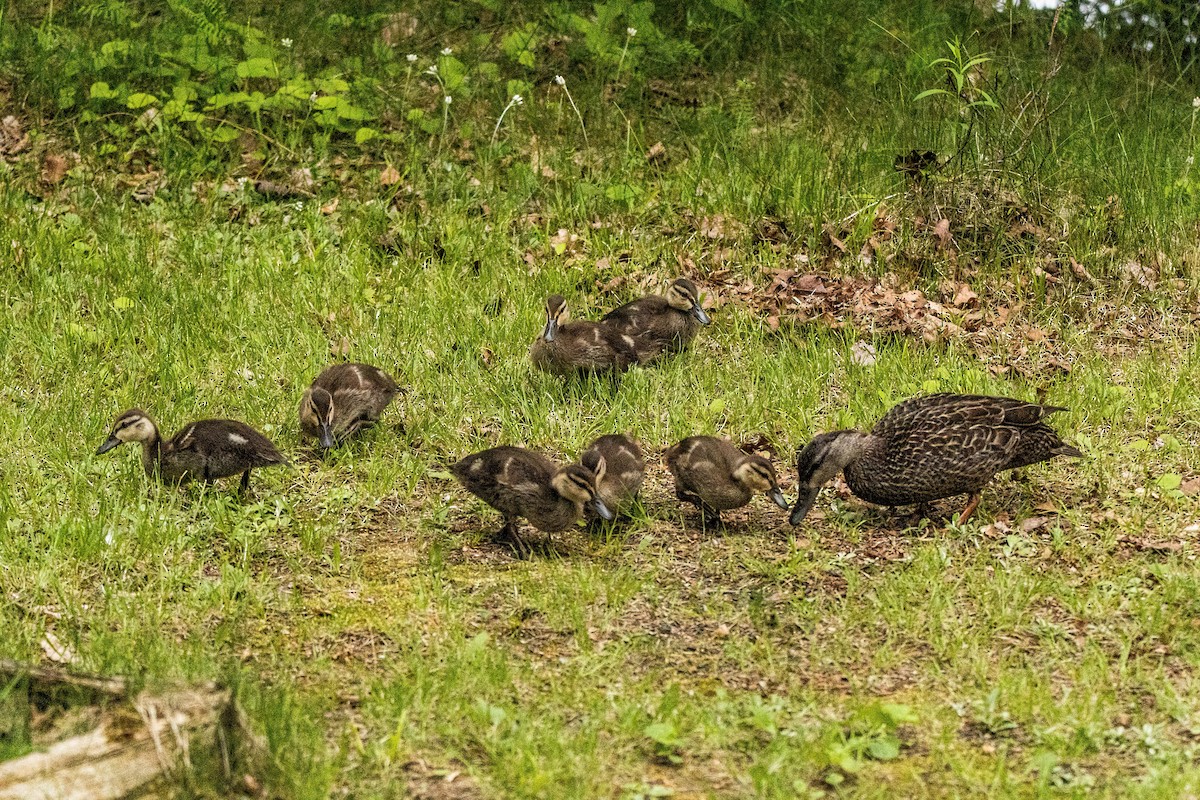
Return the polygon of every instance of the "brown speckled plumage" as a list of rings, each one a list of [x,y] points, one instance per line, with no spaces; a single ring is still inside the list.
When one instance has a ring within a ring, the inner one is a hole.
[[[252,469],[287,463],[286,459],[264,435],[243,422],[225,419],[209,419],[192,422],[170,439],[163,441],[156,423],[141,409],[131,409],[118,416],[109,437],[98,449],[97,454],[104,453],[125,442],[139,442],[142,446],[142,463],[148,475],[157,472],[165,482],[183,483],[193,480],[209,482],[241,473],[240,491],[249,490],[250,473]]]
[[[615,514],[624,514],[636,500],[645,476],[645,464],[640,447],[634,439],[626,435],[614,434],[599,437],[588,446],[580,456],[580,463],[594,473],[604,475],[597,485],[597,493],[608,508]],[[605,466],[601,470],[601,460]]]
[[[300,428],[304,436],[316,440],[323,449],[340,445],[357,433],[375,424],[399,391],[397,382],[377,367],[361,363],[345,363],[329,366],[318,375],[302,397],[299,409]]]
[[[519,447],[501,446],[473,454],[450,466],[450,471],[466,489],[500,512],[505,517],[505,524],[498,536],[523,549],[523,544],[517,533],[518,518],[523,517],[540,531],[554,532],[566,529],[582,518],[585,506],[592,505],[605,520],[613,517],[596,495],[597,474],[577,463],[561,467],[539,453]]]
[[[1081,457],[1080,451],[1065,442],[1043,421],[1046,416],[1065,409],[1008,398],[944,393],[912,398],[896,405],[879,420],[869,434],[850,430],[821,434],[798,453],[797,462],[801,491],[791,518],[796,525],[805,517],[821,486],[842,470],[853,494],[869,502],[887,506],[916,505],[962,494],[972,495],[958,522],[965,522],[978,504],[979,493],[996,473],[1044,461],[1059,455]]]
[[[726,440],[708,436],[693,436],[683,440],[666,452],[665,461],[675,480],[677,497],[698,507],[704,516],[706,524],[720,524],[720,511],[738,508],[748,504],[756,492],[766,493],[779,506],[786,509],[787,505],[779,488],[777,477],[771,461],[761,456],[745,453]]]
[[[600,322],[616,331],[633,339],[638,362],[645,363],[664,355],[682,351],[693,339],[701,326],[708,324],[710,320],[699,304],[698,290],[693,282],[685,278],[678,278],[671,284],[665,296],[647,296],[623,305],[605,315]]]
[[[546,302],[547,321],[542,333],[530,347],[530,358],[536,368],[553,374],[565,376],[583,373],[612,372],[621,373],[637,361],[633,339],[608,326],[593,322],[570,322],[567,304],[560,295],[552,295]]]

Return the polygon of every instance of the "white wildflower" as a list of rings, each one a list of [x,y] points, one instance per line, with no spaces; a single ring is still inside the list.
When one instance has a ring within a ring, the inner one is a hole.
[[[281,41],[281,45],[286,49],[292,48],[293,44],[293,40],[290,38],[282,38]]]
[[[442,55],[447,56],[451,55],[453,51],[450,47],[445,47],[440,51]]]
[[[444,95],[444,101],[445,105],[450,105],[452,102],[452,96],[448,95]]]
[[[566,81],[564,77],[560,75],[556,75],[554,78],[555,83],[560,86],[565,86]]]
[[[415,63],[418,59],[417,55],[412,53],[408,53],[406,57],[407,61],[411,63]]]
[[[1192,104],[1194,108],[1200,109],[1200,96],[1198,96],[1193,98]]]
[[[432,65],[426,69],[424,73],[437,76],[438,72],[436,65]]]
[[[519,94],[514,94],[510,102],[518,106],[523,104],[523,97]]]
[[[638,32],[636,28],[632,27],[627,27],[626,33],[628,37],[632,38],[632,37],[636,36],[637,32]]]
[[[318,97],[318,93],[315,91],[310,94],[310,95],[309,99],[311,103],[315,103],[317,101]]]

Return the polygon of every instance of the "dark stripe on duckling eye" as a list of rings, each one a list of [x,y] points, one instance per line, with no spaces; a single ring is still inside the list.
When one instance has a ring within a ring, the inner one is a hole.
[[[588,483],[581,478],[574,476],[569,476],[569,480],[579,489],[590,495],[594,493],[594,491]]]

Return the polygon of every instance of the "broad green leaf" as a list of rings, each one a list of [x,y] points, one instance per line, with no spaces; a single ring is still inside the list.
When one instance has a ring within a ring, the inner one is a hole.
[[[443,55],[438,57],[438,71],[444,83],[446,92],[452,95],[461,87],[465,80],[466,74],[465,64],[452,55]]]
[[[516,95],[521,95],[523,98],[528,99],[533,87],[529,82],[523,80],[513,79],[506,82],[506,92],[508,99]]]
[[[126,100],[126,106],[131,109],[137,109],[156,104],[159,99],[152,94],[139,92],[131,94]]]
[[[104,56],[112,58],[112,57],[129,55],[130,49],[130,42],[127,40],[112,40],[104,43],[99,50]]]
[[[366,119],[369,114],[363,109],[350,103],[346,102],[344,98],[338,98],[338,102],[336,106],[336,112],[339,118],[348,120],[359,121]]]
[[[629,184],[615,184],[608,186],[605,190],[605,196],[611,200],[621,202],[631,202],[641,197],[643,191],[640,187]]]
[[[250,95],[244,92],[235,92],[233,93],[218,93],[209,98],[207,107],[210,109],[219,109],[231,105],[244,102],[250,99]]]
[[[677,741],[677,731],[674,725],[668,722],[660,722],[650,724],[643,730],[643,734],[657,743],[664,745],[674,745]]]
[[[369,127],[361,127],[356,131],[355,138],[356,143],[361,145],[379,136],[379,131]]]
[[[336,94],[348,91],[350,87],[348,83],[344,80],[339,78],[316,78],[313,82],[317,90],[327,94]]]
[[[134,301],[130,298],[126,296],[120,296],[113,300],[113,307],[118,310],[122,310],[132,308],[134,305]]]
[[[1172,472],[1161,475],[1156,482],[1159,487],[1168,491],[1178,489],[1182,482],[1182,475]]]
[[[536,23],[527,23],[523,28],[512,32],[505,36],[501,42],[501,49],[504,54],[521,65],[532,69],[536,63],[533,50],[536,45],[538,27]]]
[[[103,81],[98,81],[91,84],[89,95],[92,99],[111,99],[118,96],[118,92],[112,89],[108,83]]]
[[[886,736],[873,740],[868,746],[866,751],[869,756],[877,760],[888,761],[896,759],[900,754],[900,742],[896,737],[890,736]]]
[[[237,64],[237,77],[242,78],[278,77],[278,68],[273,59],[263,57],[251,58]]]
[[[221,125],[213,130],[209,135],[210,140],[220,143],[226,143],[235,140],[240,135],[240,131],[235,127],[227,125]]]
[[[890,721],[893,725],[908,724],[914,724],[919,721],[919,717],[915,711],[908,705],[892,703],[881,703],[880,710]]]

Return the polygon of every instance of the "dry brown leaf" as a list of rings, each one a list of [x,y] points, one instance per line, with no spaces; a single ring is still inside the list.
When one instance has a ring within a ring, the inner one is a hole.
[[[44,654],[48,660],[62,664],[69,664],[75,661],[75,655],[71,648],[60,641],[53,631],[47,629],[40,644]]]
[[[337,209],[340,202],[340,198],[336,196],[329,201],[321,206],[320,210],[323,215],[329,215],[334,213]]]
[[[1134,260],[1123,263],[1122,268],[1128,279],[1149,290],[1153,290],[1157,282],[1157,276],[1152,269]]]
[[[9,157],[17,155],[27,148],[30,139],[29,134],[23,130],[19,120],[14,115],[7,115],[0,122],[0,155]]]
[[[771,283],[767,291],[773,293],[781,290],[787,287],[792,278],[796,276],[796,271],[792,269],[783,269],[775,272]]]
[[[960,286],[953,299],[952,304],[959,307],[969,307],[973,308],[979,306],[979,300],[978,295],[965,283]]]
[[[1179,487],[1179,491],[1183,494],[1189,496],[1195,495],[1200,492],[1200,476],[1183,481]]]
[[[407,12],[396,12],[388,16],[380,34],[381,42],[390,47],[394,47],[402,41],[413,37],[418,29],[418,21],[415,16]]]
[[[953,238],[950,232],[950,220],[947,218],[941,218],[934,226],[933,233],[938,242],[937,249],[942,250],[950,248],[953,243]]]
[[[44,156],[42,160],[40,178],[43,183],[50,185],[56,185],[64,179],[70,167],[70,162],[68,158],[59,154],[49,153]]]
[[[352,349],[351,341],[348,337],[342,336],[339,340],[330,347],[330,355],[336,360],[344,360],[350,357]]]
[[[666,160],[666,149],[662,142],[658,141],[649,148],[645,154],[645,158],[648,163],[652,164]]]
[[[1143,537],[1138,537],[1123,535],[1118,537],[1117,541],[1123,543],[1131,545],[1139,550],[1168,553],[1179,553],[1183,548],[1183,542],[1178,540],[1153,540]]]
[[[570,232],[564,228],[560,228],[549,238],[549,243],[553,252],[557,255],[564,255],[569,256],[577,254],[582,250],[584,242],[578,235]]]
[[[856,341],[851,348],[851,362],[860,366],[869,367],[875,365],[876,361],[876,348],[870,343],[863,341]]]
[[[391,186],[397,183],[401,180],[401,175],[393,166],[389,165],[380,173],[379,181],[382,186]]]
[[[728,219],[721,214],[714,214],[703,217],[700,223],[700,235],[705,238],[727,240],[735,238],[738,226],[736,221]]]
[[[1044,516],[1034,516],[1022,520],[1019,525],[1020,530],[1025,533],[1031,533],[1043,527],[1049,522],[1049,518]]]
[[[847,253],[847,245],[835,233],[832,225],[827,224],[823,226],[822,238],[827,250],[835,250],[843,254]]]

